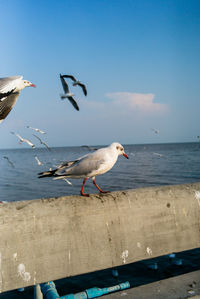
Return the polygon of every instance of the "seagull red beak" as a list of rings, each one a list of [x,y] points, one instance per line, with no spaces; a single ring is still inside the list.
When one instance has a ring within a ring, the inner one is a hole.
[[[36,85],[34,84],[29,85],[32,87],[36,87]]]
[[[128,155],[124,153],[123,152],[123,156],[128,159],[129,159]]]

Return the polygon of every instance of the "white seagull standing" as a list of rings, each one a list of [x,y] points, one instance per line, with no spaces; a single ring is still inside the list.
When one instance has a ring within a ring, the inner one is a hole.
[[[62,75],[63,78],[69,78],[74,81],[73,86],[75,86],[79,85],[82,89],[85,96],[87,96],[87,90],[85,85],[78,80],[76,80],[74,76],[70,75]]]
[[[98,190],[102,193],[107,193],[107,191],[102,191],[95,181],[95,176],[106,173],[108,171],[113,167],[117,160],[119,155],[122,155],[128,159],[128,155],[125,154],[123,146],[121,144],[114,142],[109,146],[105,148],[98,149],[97,151],[88,154],[73,161],[65,162],[57,168],[53,170],[39,173],[39,178],[45,177],[49,177],[53,176],[55,180],[57,179],[72,178],[77,179],[84,178],[82,188],[80,192],[82,196],[89,196],[89,194],[84,193],[84,187],[86,182],[88,178],[92,178],[94,184]]]
[[[42,144],[49,150],[50,150],[49,145],[48,147],[47,143],[45,143],[42,139],[37,136],[38,135],[33,134],[33,136],[35,136],[40,142]]]
[[[46,134],[47,133],[37,128],[34,128],[30,126],[25,126],[28,128],[33,129],[33,130],[42,134]]]
[[[12,77],[0,78],[0,123],[3,121],[12,109],[14,105],[15,105],[18,98],[21,90],[25,88],[30,86],[35,87],[35,85],[27,80],[23,80],[23,76],[14,76]]]
[[[65,94],[61,94],[61,98],[62,100],[66,98],[69,100],[74,107],[75,109],[79,111],[79,107],[77,103],[74,99],[74,97],[73,99],[74,94],[70,93],[68,85],[62,75],[60,73],[60,77],[61,81]]]
[[[35,146],[30,140],[22,138],[20,135],[14,132],[10,132],[10,133],[15,135],[20,139],[20,143],[25,142],[26,143],[33,148],[35,148]]]

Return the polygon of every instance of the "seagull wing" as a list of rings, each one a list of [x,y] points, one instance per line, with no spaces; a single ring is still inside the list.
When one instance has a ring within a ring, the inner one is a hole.
[[[85,96],[87,96],[87,90],[85,85],[81,83],[78,83],[78,84],[82,89]]]
[[[24,143],[25,142],[32,147],[35,148],[35,146],[32,142],[27,139],[24,139]]]
[[[0,78],[0,94],[8,93],[15,89],[20,81],[21,81],[23,77],[21,76],[14,76],[12,77]]]
[[[73,97],[67,97],[70,102],[74,107],[75,109],[79,111],[79,107],[77,103],[74,99]]]
[[[49,151],[50,149],[50,148],[43,140],[42,143]]]
[[[62,75],[60,75],[61,82],[65,93],[69,93],[69,89],[68,85],[64,79]]]
[[[42,145],[42,141],[37,135],[33,134],[33,136],[35,136],[40,142]]]
[[[91,154],[88,154],[79,159],[77,162],[70,166],[62,167],[58,169],[55,171],[55,175],[62,176],[81,177],[85,176],[86,178],[88,175],[90,176],[92,172],[93,172],[100,169],[103,163],[104,165],[105,161],[103,158],[99,159],[99,157],[94,155],[94,153]]]
[[[0,124],[3,121],[12,109],[14,105],[15,105],[17,100],[19,96],[19,93],[14,93],[12,94],[11,94],[4,99],[4,100],[0,102]]]
[[[69,78],[75,82],[76,82],[76,80],[74,76],[70,75],[62,75],[63,78]]]

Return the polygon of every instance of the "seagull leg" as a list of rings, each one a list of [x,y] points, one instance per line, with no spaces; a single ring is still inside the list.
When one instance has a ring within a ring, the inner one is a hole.
[[[96,184],[95,179],[96,178],[91,179],[93,180],[93,183],[96,187],[101,193],[108,193],[108,191],[104,191],[100,189],[100,187]]]
[[[82,188],[80,193],[81,193],[82,196],[86,196],[89,197],[89,194],[87,194],[83,192],[85,184],[87,180],[87,178],[85,178],[83,182]]]

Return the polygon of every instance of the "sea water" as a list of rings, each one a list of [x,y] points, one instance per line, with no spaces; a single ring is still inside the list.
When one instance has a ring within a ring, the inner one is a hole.
[[[105,174],[96,177],[96,182],[103,190],[112,191],[164,185],[190,183],[200,181],[200,143],[169,143],[166,144],[124,145],[125,151],[128,155],[130,159],[128,160],[122,156],[119,157],[117,162],[113,168]],[[72,185],[63,180],[52,180],[52,178],[38,178],[37,174],[55,167],[65,161],[71,161],[90,152],[86,147],[55,147],[50,150],[43,148],[23,148],[23,143],[20,149],[16,149],[0,150],[0,201],[16,201],[69,195],[76,194],[80,194],[83,179],[69,179]],[[100,192],[93,185],[91,180],[87,180],[84,191],[88,193],[96,193]],[[8,157],[10,161],[15,165],[13,167],[4,157]],[[35,156],[42,162],[42,165],[38,165]]]

